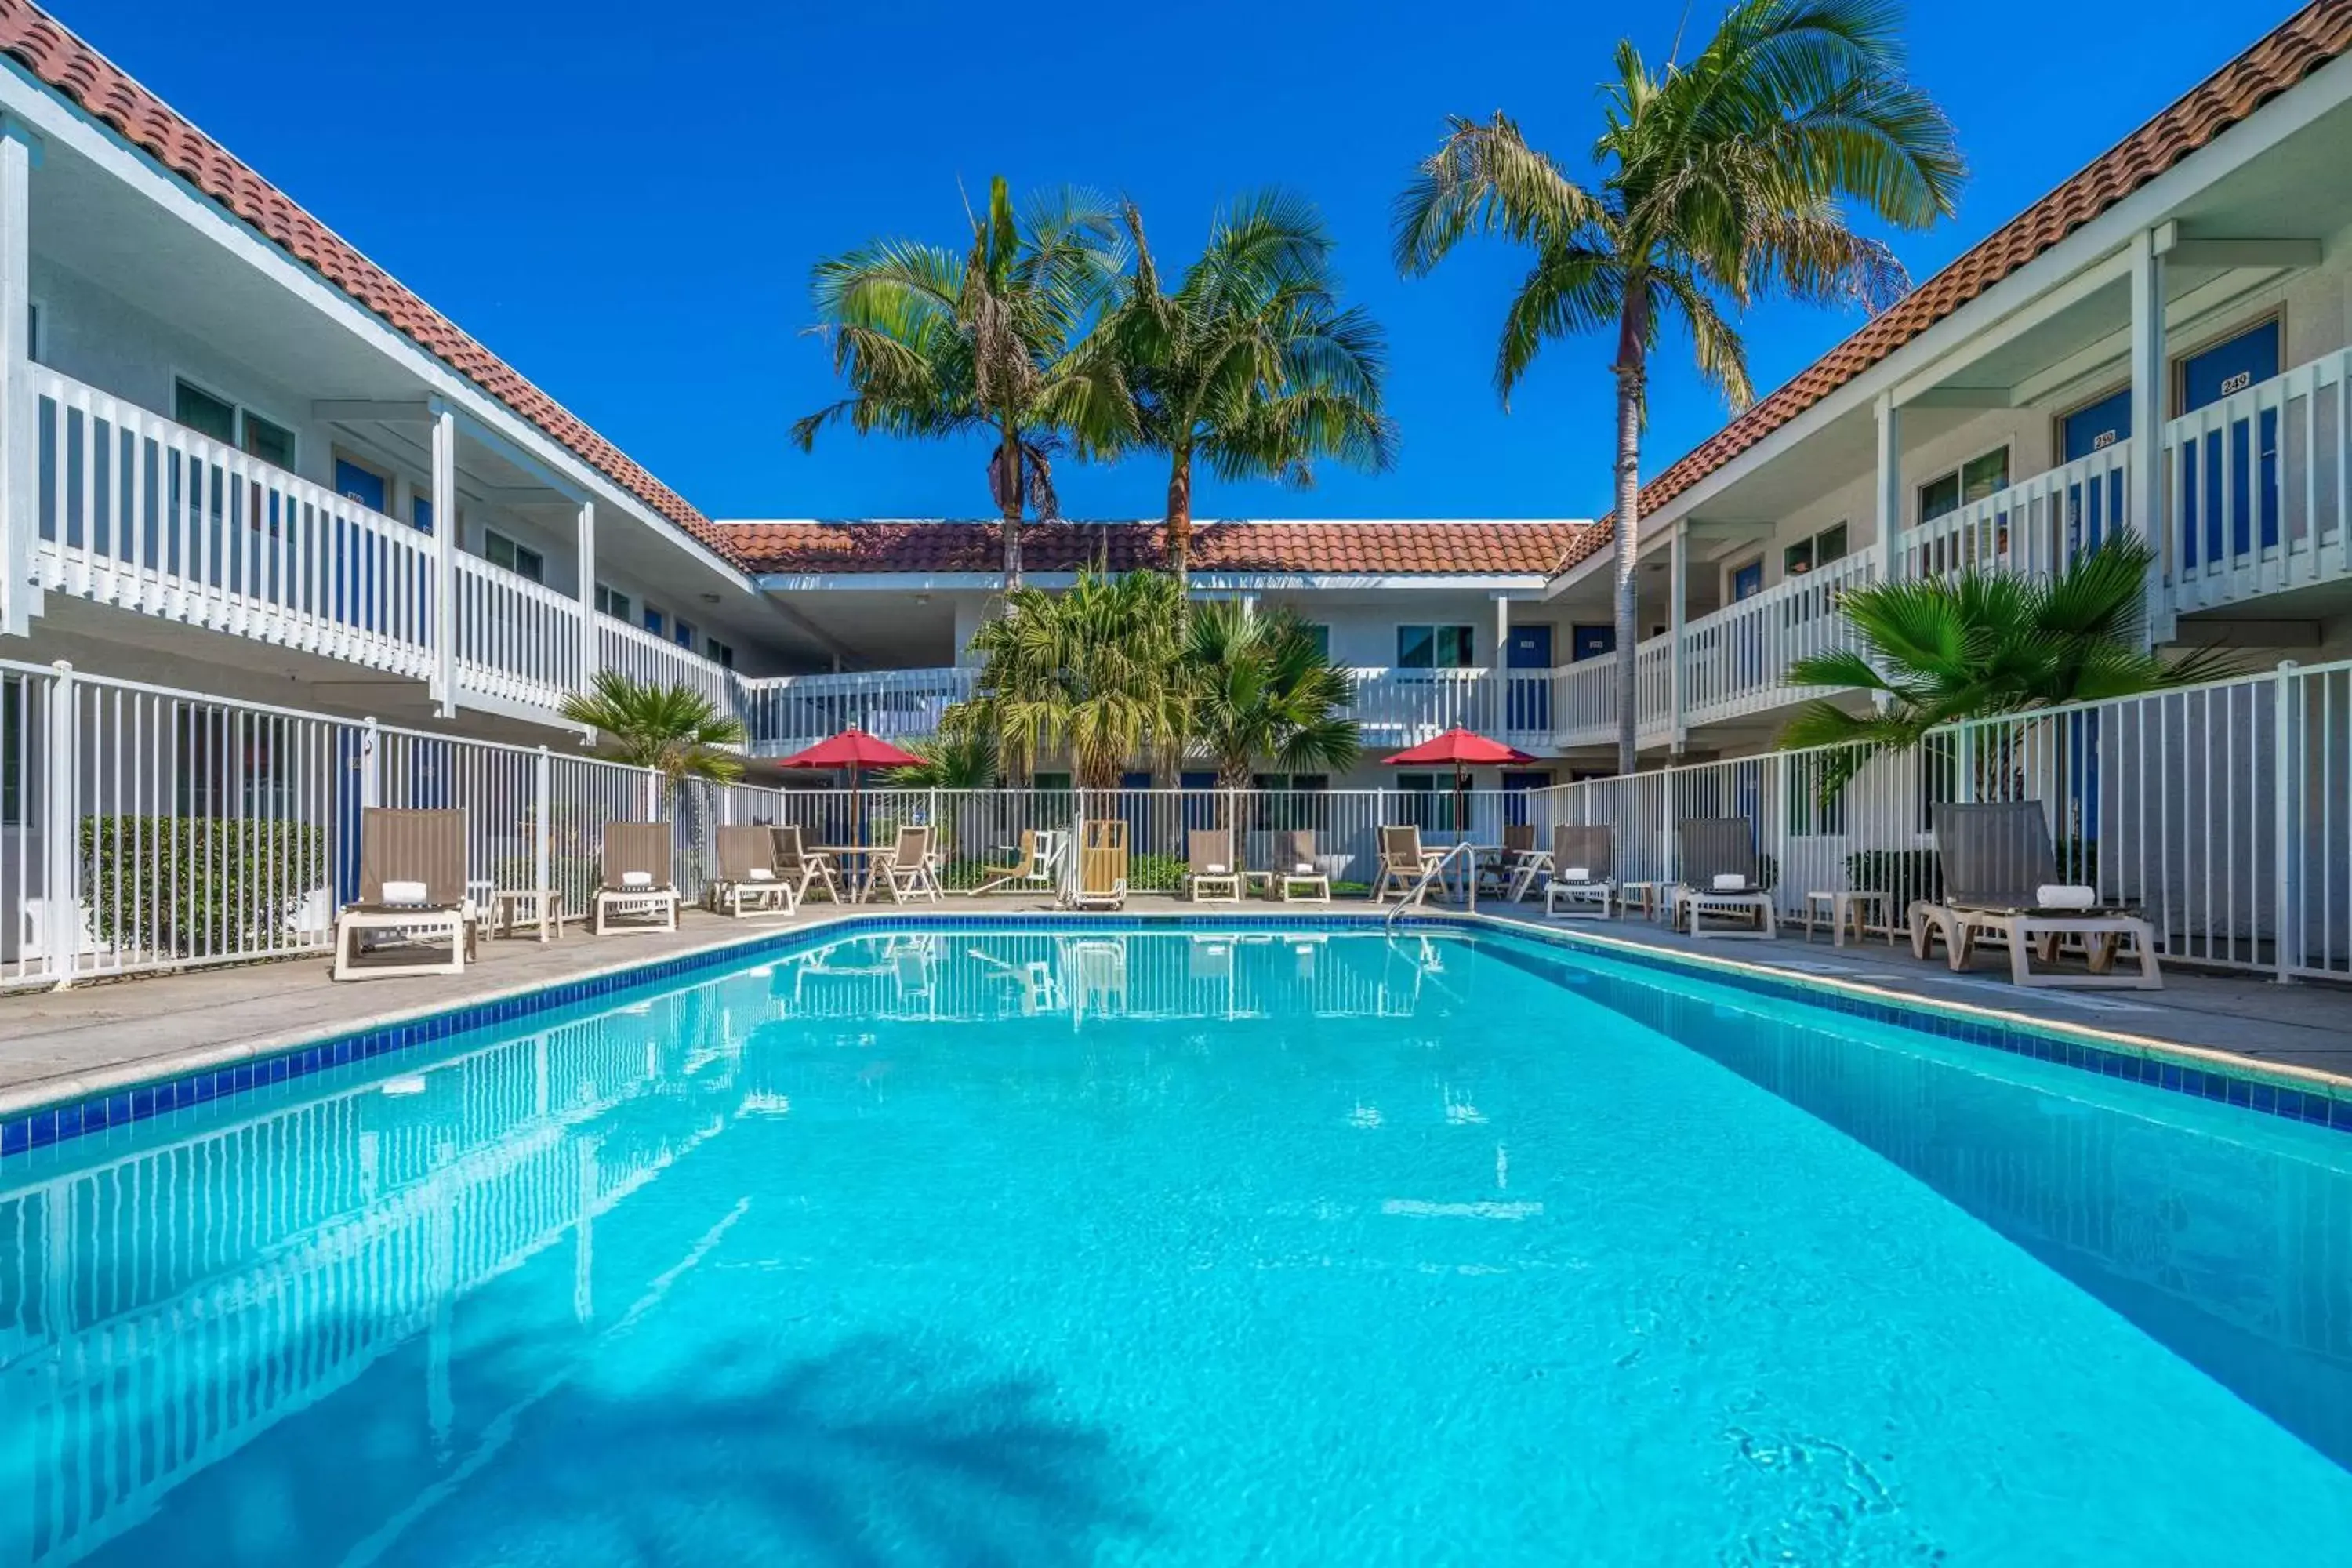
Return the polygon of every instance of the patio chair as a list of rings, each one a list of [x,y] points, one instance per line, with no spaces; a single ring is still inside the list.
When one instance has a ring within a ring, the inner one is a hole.
[[[1608,919],[1615,894],[1613,873],[1613,829],[1607,825],[1578,826],[1558,826],[1553,829],[1553,846],[1546,859],[1545,911],[1547,918],[1579,919]],[[1583,911],[1576,906],[1597,901],[1598,911]]]
[[[1183,880],[1183,892],[1190,902],[1240,902],[1244,878],[1234,865],[1234,837],[1230,830],[1193,830],[1187,832],[1188,867]]]
[[[936,903],[942,896],[932,856],[932,829],[929,825],[899,826],[894,845],[875,857],[867,885],[870,891],[887,890],[893,902],[906,902],[909,897],[921,897]]]
[[[1777,936],[1777,917],[1771,894],[1765,890],[1751,824],[1744,817],[1686,818],[1677,824],[1677,881],[1672,891],[1672,924],[1679,930],[1686,918],[1692,936],[1735,936],[1768,940]],[[1755,929],[1740,931],[1707,930],[1702,919],[1708,914],[1746,914],[1753,917]]]
[[[1129,890],[1129,825],[1122,819],[1087,819],[1082,823],[1077,839],[1075,868],[1062,900],[1069,907],[1122,909]]]
[[[616,914],[625,921],[618,930],[632,931],[677,931],[679,898],[673,880],[671,826],[666,822],[607,824],[603,836],[600,883],[591,900],[590,934],[600,935],[615,929],[612,923]]]
[[[1979,938],[1997,937],[2008,945],[2012,982],[2022,987],[2162,989],[2162,979],[2149,923],[2129,906],[2099,903],[2095,888],[2063,883],[2046,815],[2040,801],[1984,804],[1937,803],[1932,816],[1944,887],[1943,901],[1916,900],[1908,911],[1915,957],[1926,959],[1937,936],[1945,940],[1952,971],[1968,968]],[[2088,972],[2072,975],[2032,967],[2036,953],[2044,966],[2055,965],[2062,941],[2080,941]],[[2137,957],[2137,971],[2115,972],[2118,956]]]
[[[791,888],[794,902],[807,899],[812,887],[821,882],[835,903],[844,902],[841,889],[830,857],[805,847],[803,826],[796,824],[773,826],[769,828],[772,845],[772,859],[779,879]]]
[[[432,973],[458,974],[478,953],[479,918],[467,893],[466,813],[454,809],[422,810],[369,807],[362,814],[359,898],[341,910],[335,923],[333,980]],[[420,938],[447,944],[448,957],[361,965],[363,936],[370,932],[394,933],[407,942]]]
[[[1317,834],[1312,830],[1290,830],[1278,836],[1274,876],[1276,891],[1281,901],[1330,902],[1330,879],[1317,854]]]
[[[709,899],[712,908],[739,919],[749,913],[780,912],[788,916],[796,913],[799,897],[793,882],[781,876],[776,863],[776,837],[769,826],[721,826],[717,831],[718,876],[711,885]]]
[[[1537,826],[1531,823],[1504,825],[1498,856],[1482,860],[1479,869],[1480,890],[1507,897],[1509,889],[1518,885],[1520,867],[1542,855],[1538,846]]]
[[[982,864],[983,881],[969,890],[969,896],[977,897],[1017,883],[1024,889],[1051,889],[1058,859],[1058,844],[1062,835],[1050,830],[1023,830],[1013,860]]]
[[[1392,887],[1402,899],[1418,899],[1426,890],[1421,887],[1424,875],[1441,860],[1444,851],[1423,847],[1419,827],[1412,825],[1383,826],[1379,829],[1380,858],[1373,896],[1376,903],[1383,903]]]

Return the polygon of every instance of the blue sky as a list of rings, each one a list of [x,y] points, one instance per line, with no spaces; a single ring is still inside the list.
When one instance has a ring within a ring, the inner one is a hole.
[[[1505,414],[1488,378],[1496,325],[1524,258],[1496,243],[1465,249],[1431,279],[1402,282],[1387,264],[1387,204],[1449,114],[1510,110],[1540,145],[1580,164],[1598,126],[1595,92],[1621,32],[1663,58],[1683,11],[1675,3],[1593,6],[1496,0],[1469,13],[1383,0],[1211,0],[1073,14],[1007,44],[994,67],[987,26],[1031,17],[939,4],[526,6],[487,0],[383,9],[249,0],[226,12],[137,0],[57,0],[63,20],[713,516],[972,515],[986,511],[982,456],[969,447],[919,447],[841,434],[803,456],[787,443],[786,425],[835,393],[806,298],[811,262],[882,233],[961,242],[961,180],[976,190],[1001,171],[1019,188],[1070,182],[1135,195],[1165,266],[1196,249],[1219,199],[1267,183],[1293,186],[1322,205],[1350,289],[1388,328],[1402,461],[1383,477],[1327,469],[1313,490],[1204,483],[1197,513],[1244,517],[1594,516],[1609,506],[1609,344],[1556,343]],[[1910,8],[1913,71],[1952,116],[1973,171],[1958,221],[1896,244],[1921,279],[2246,46],[2292,7],[2139,0],[2129,26],[2067,0],[1939,0]],[[1767,305],[1746,322],[1756,384],[1775,386],[1853,328],[1858,317]],[[1669,342],[1654,383],[1645,476],[1709,435],[1724,416]],[[1143,458],[1061,476],[1065,510],[1087,517],[1158,515],[1165,471]]]

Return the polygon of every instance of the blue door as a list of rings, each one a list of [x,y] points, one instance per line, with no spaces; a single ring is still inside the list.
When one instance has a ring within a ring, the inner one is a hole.
[[[1744,616],[1727,629],[1738,678],[1743,685],[1753,686],[1765,680],[1767,673],[1763,668],[1763,639],[1766,629],[1757,616]],[[1731,598],[1735,603],[1757,595],[1762,591],[1764,566],[1761,557],[1734,570],[1731,579]]]
[[[1525,803],[1521,797],[1526,792],[1549,787],[1552,775],[1548,772],[1528,772],[1511,771],[1501,773],[1500,787],[1504,793],[1505,822],[1510,825],[1524,825],[1528,819]]]
[[[1507,673],[1507,727],[1513,731],[1549,733],[1551,728],[1550,680],[1528,675],[1514,679]],[[1507,671],[1549,671],[1553,666],[1553,629],[1549,624],[1511,627],[1506,648]]]
[[[1763,563],[1760,558],[1736,570],[1731,579],[1731,597],[1736,602],[1754,595],[1761,592],[1763,585]]]
[[[1614,625],[1600,625],[1578,624],[1572,626],[1570,654],[1572,662],[1606,655],[1614,652]]]
[[[2183,564],[2192,567],[2250,552],[2254,547],[2254,520],[2258,515],[2262,547],[2278,543],[2277,411],[2265,410],[2254,420],[2239,420],[2188,447],[2182,455]],[[2276,376],[2280,370],[2279,326],[2274,320],[2185,360],[2181,367],[2182,413],[2192,412]]]
[[[1186,829],[1209,829],[1216,825],[1217,804],[1215,795],[1218,775],[1213,771],[1188,770],[1179,773],[1179,787],[1182,792],[1181,819]]]
[[[2100,479],[2068,487],[2063,549],[2067,559],[2094,549],[2123,525],[2125,474],[2120,469]],[[2127,387],[2061,419],[2061,464],[2086,458],[2129,437],[2131,423],[2131,393]]]

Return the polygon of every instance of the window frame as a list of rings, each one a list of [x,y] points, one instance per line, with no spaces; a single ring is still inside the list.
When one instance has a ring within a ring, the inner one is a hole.
[[[1782,581],[1807,574],[1822,569],[1851,553],[1850,520],[1843,520],[1809,533],[1783,546]],[[1823,542],[1834,534],[1838,536],[1838,548],[1834,553],[1823,553]],[[1795,565],[1797,552],[1802,550],[1804,564]]]
[[[736,652],[733,646],[718,638],[705,636],[704,656],[723,668],[733,670]]]
[[[1396,669],[1419,671],[1460,670],[1478,668],[1475,656],[1476,626],[1462,623],[1397,623],[1395,628]],[[1408,636],[1416,632],[1427,633],[1428,663],[1413,663],[1408,657]],[[1441,657],[1446,633],[1457,634],[1459,662],[1443,662]]]
[[[2013,482],[2013,442],[2006,440],[1979,451],[1913,485],[1914,526],[1921,526],[1961,510],[1973,501],[1995,494]],[[1969,469],[1998,456],[2001,462],[2000,481],[1980,495],[1970,496],[1967,476]],[[1951,505],[1932,514],[1927,511],[1927,490],[1948,480],[1952,482],[1955,500]]]
[[[289,474],[298,474],[301,437],[293,426],[237,399],[223,395],[204,379],[174,369],[172,421],[205,437]],[[230,434],[226,439],[205,430],[183,416],[181,397],[184,391],[217,404],[228,411]],[[285,438],[286,456],[283,461],[254,450],[252,426],[255,422]]]
[[[487,527],[483,529],[481,557],[490,563],[534,584],[545,585],[545,559],[542,552],[498,530]],[[496,552],[502,545],[510,557],[506,562],[499,560]],[[521,564],[526,558],[530,563],[528,570]]]
[[[635,625],[635,611],[637,606],[633,595],[623,592],[602,581],[594,581],[592,586],[592,604],[599,614],[629,625]]]

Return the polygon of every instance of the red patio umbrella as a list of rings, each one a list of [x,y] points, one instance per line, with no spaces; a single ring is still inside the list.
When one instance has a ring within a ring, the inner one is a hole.
[[[785,768],[835,771],[846,770],[849,775],[852,810],[851,842],[863,843],[859,805],[861,771],[869,768],[891,768],[915,765],[921,760],[854,726],[780,762],[778,765]]]
[[[1469,829],[1464,800],[1470,767],[1533,763],[1538,759],[1517,749],[1456,726],[1434,738],[1383,759],[1385,765],[1428,767],[1453,764],[1456,776],[1456,825],[1465,837]]]

